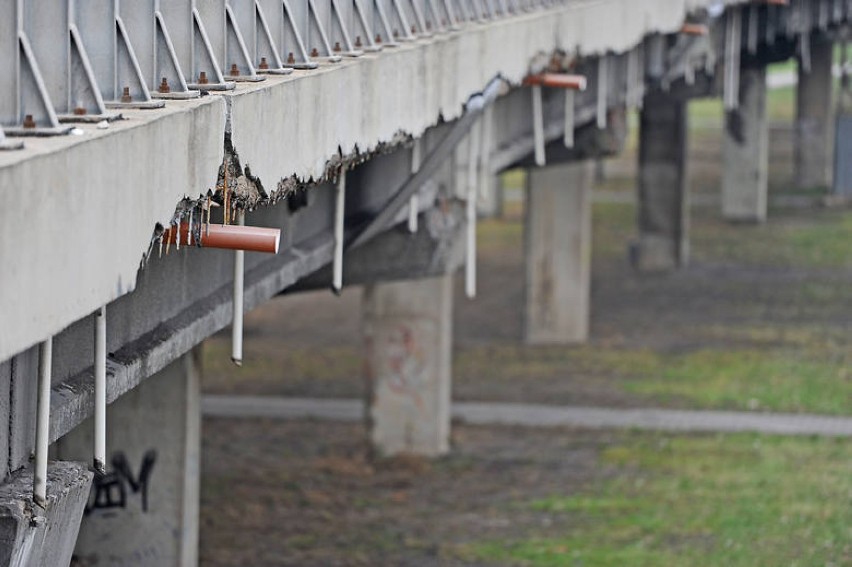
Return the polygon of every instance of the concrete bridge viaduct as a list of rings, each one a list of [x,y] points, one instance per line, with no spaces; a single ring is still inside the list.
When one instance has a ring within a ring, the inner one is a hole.
[[[801,186],[828,185],[832,166],[832,44],[845,38],[852,8],[848,0],[222,0],[1,1],[0,7],[0,163],[0,420],[9,424],[0,440],[0,565],[68,565],[73,552],[81,565],[190,565],[196,563],[200,428],[197,344],[230,324],[234,329],[234,359],[240,359],[242,313],[283,292],[364,284],[365,367],[370,390],[368,435],[377,452],[437,455],[448,450],[453,272],[462,271],[470,297],[476,294],[475,222],[492,203],[497,173],[513,167],[528,168],[526,339],[534,344],[580,342],[588,331],[591,160],[619,152],[626,137],[628,109],[641,109],[638,236],[630,255],[640,271],[672,270],[689,262],[686,102],[695,97],[723,97],[726,106],[722,214],[732,221],[763,222],[767,208],[766,65],[796,57],[799,61],[796,173]],[[213,247],[207,224],[242,234],[240,225],[281,230],[276,254]]]

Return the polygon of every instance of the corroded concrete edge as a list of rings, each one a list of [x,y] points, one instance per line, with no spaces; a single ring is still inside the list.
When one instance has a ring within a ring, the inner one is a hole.
[[[32,470],[21,471],[0,487],[0,566],[17,567],[64,566],[70,563],[93,476],[85,464],[73,462],[51,462],[48,470],[47,507],[43,510],[34,508],[32,497]]]
[[[176,203],[186,195],[196,196],[215,185],[227,123],[241,160],[269,187],[285,177],[320,178],[328,160],[339,152],[370,151],[399,132],[418,135],[440,118],[450,120],[459,116],[468,97],[498,73],[517,84],[536,56],[560,48],[585,54],[623,51],[635,45],[646,33],[675,31],[690,10],[717,3],[711,0],[590,0],[483,24],[470,24],[464,30],[310,72],[297,72],[288,78],[273,78],[226,95],[215,95],[191,102],[171,102],[162,110],[124,112],[127,119],[104,130],[82,124],[83,135],[51,139],[28,139],[25,151],[0,154],[0,186],[5,196],[0,235],[0,309],[5,324],[0,327],[0,360],[5,360],[134,288],[139,262],[148,245],[154,224],[170,220]]]

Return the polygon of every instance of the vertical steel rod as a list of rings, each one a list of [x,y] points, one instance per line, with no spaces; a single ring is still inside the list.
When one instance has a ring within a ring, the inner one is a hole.
[[[480,132],[478,125],[474,125],[470,132],[468,158],[466,205],[466,218],[467,222],[466,231],[467,240],[465,274],[465,290],[467,298],[475,298],[477,289],[476,256],[477,255],[476,240],[477,216],[477,192],[478,186],[477,179],[480,139]]]
[[[33,499],[35,504],[42,508],[46,507],[47,476],[49,433],[50,401],[52,366],[52,336],[40,344],[39,353],[39,368],[37,396],[37,421],[35,445],[34,479],[33,484]]]
[[[236,250],[234,259],[233,313],[232,326],[232,361],[238,366],[242,366],[243,350],[243,321],[244,299],[244,250]],[[245,224],[245,214],[244,210],[239,210],[237,214],[237,224],[241,226]]]
[[[334,227],[333,279],[332,286],[333,292],[339,294],[342,288],[343,282],[343,259],[344,237],[345,200],[346,184],[346,172],[344,168],[339,174],[336,187],[336,197]]]
[[[535,163],[539,166],[544,166],[546,162],[545,151],[543,116],[542,99],[542,90],[540,85],[533,85],[532,90],[533,126],[534,136],[534,141]]]
[[[564,146],[567,148],[573,148],[574,144],[575,113],[574,95],[574,91],[566,88],[565,93],[565,101],[564,136]]]
[[[418,215],[419,211],[418,194],[414,192],[409,201],[408,230],[412,234],[417,232],[418,228]],[[412,151],[411,174],[416,174],[420,167],[422,157],[421,138],[414,139],[414,144]]]
[[[96,471],[101,474],[105,473],[106,451],[106,315],[106,306],[99,308],[95,315],[94,350],[94,449],[93,464]]]

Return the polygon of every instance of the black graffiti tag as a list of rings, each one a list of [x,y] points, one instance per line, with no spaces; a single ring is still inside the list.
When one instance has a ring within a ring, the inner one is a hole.
[[[150,449],[143,456],[138,475],[134,475],[133,471],[127,458],[123,452],[114,453],[111,460],[112,471],[102,474],[96,474],[92,489],[92,496],[85,510],[86,516],[95,510],[100,510],[116,508],[126,508],[128,501],[128,490],[133,494],[139,494],[141,499],[141,507],[143,512],[148,512],[148,488],[151,475],[157,456],[156,450]]]

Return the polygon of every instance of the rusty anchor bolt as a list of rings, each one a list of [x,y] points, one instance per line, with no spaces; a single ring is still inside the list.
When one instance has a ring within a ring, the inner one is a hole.
[[[121,98],[121,102],[124,103],[128,103],[132,102],[132,97],[130,93],[130,89],[128,86],[124,86],[126,87],[123,87],[123,92]]]
[[[396,29],[394,29],[393,32],[393,36],[394,38],[398,38],[399,36],[399,31]]]
[[[310,56],[310,57],[314,58],[319,57],[319,53],[316,47],[312,48]]]
[[[73,110],[73,114],[79,116],[85,115],[88,113],[87,112],[86,108],[82,107],[75,107]]]
[[[230,75],[233,77],[239,76],[240,72],[239,68],[237,64],[233,63],[230,68]]]
[[[381,44],[382,42],[382,38],[380,34],[376,34],[375,39],[375,43],[377,44]]]
[[[29,115],[25,115],[23,122],[23,128],[32,129],[32,128],[36,128],[36,124],[31,114],[27,114]]]
[[[360,36],[356,36],[355,47],[359,48],[363,46],[362,45],[361,36],[359,35]]]
[[[339,52],[342,50],[339,42],[335,42],[333,49],[334,52]]]
[[[166,77],[163,77],[160,84],[158,88],[158,92],[161,93],[170,93],[170,87]]]
[[[208,79],[205,71],[201,71],[199,74],[199,84],[208,84]]]
[[[286,63],[291,65],[294,64],[295,64],[295,59],[294,54],[293,52],[289,52]]]
[[[266,58],[265,57],[261,57],[261,59],[258,68],[262,70],[268,70],[269,66]]]
[[[417,33],[415,25],[411,25],[411,32],[412,34],[416,34]]]
[[[431,30],[432,29],[432,25],[431,21],[427,20],[425,25],[427,30]]]
[[[446,27],[447,23],[447,21],[446,19],[442,19],[441,21],[441,25],[444,27]]]

